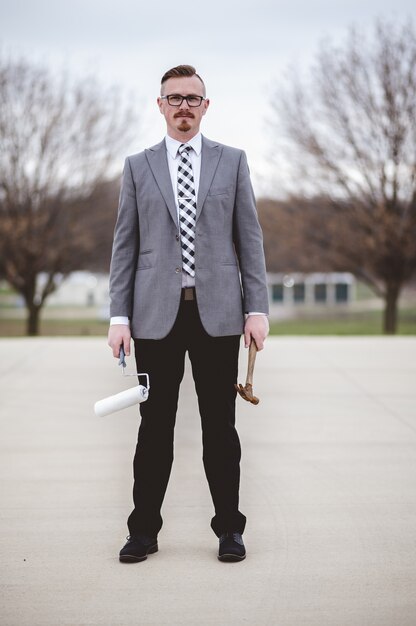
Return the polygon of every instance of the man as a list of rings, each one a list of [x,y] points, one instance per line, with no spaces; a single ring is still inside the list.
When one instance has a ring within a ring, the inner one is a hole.
[[[167,124],[167,135],[161,143],[126,159],[123,176],[110,272],[111,322],[108,343],[118,359],[121,344],[129,356],[131,336],[134,340],[137,371],[149,373],[151,387],[148,401],[140,405],[141,420],[134,462],[134,508],[128,519],[129,537],[119,556],[121,562],[139,562],[158,549],[157,537],[162,525],[161,509],[173,461],[173,440],[179,388],[183,376],[185,354],[188,350],[199,404],[203,437],[203,462],[215,510],[211,526],[220,541],[218,559],[226,561],[243,560],[246,553],[242,537],[246,520],[238,507],[241,450],[235,423],[235,402],[240,334],[244,332],[246,348],[253,339],[260,351],[268,332],[268,300],[262,239],[245,155],[242,151],[208,140],[200,134],[200,123],[209,106],[204,83],[193,67],[185,65],[170,69],[162,78],[158,106]]]

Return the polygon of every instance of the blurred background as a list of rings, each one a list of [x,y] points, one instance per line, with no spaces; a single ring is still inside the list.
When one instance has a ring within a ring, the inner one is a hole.
[[[248,156],[264,236],[273,334],[416,334],[416,10],[411,0],[321,1],[294,0],[290,3],[262,0],[255,3],[212,0],[209,4],[147,3],[120,0],[117,4],[101,0],[60,2],[18,0],[0,4],[0,336],[29,335],[106,335],[108,323],[108,273],[122,167],[125,156],[161,141],[166,129],[156,104],[162,74],[169,68],[182,63],[193,64],[204,79],[211,104],[201,130],[207,137],[244,149]]]

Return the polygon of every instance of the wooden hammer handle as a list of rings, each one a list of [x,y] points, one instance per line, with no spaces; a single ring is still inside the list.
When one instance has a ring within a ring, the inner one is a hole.
[[[256,360],[257,348],[255,341],[252,339],[249,347],[248,368],[247,374],[246,385],[251,384],[249,385],[253,385],[253,376],[255,361]]]

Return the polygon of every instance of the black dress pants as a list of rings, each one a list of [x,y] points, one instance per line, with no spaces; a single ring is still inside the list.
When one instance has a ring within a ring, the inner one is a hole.
[[[235,425],[235,402],[240,336],[213,337],[207,334],[200,321],[196,300],[182,300],[176,321],[168,336],[160,340],[134,339],[138,372],[148,372],[150,380],[150,391],[148,400],[140,405],[141,421],[134,460],[134,486],[133,490],[134,508],[128,520],[130,535],[141,533],[155,537],[162,526],[161,508],[173,463],[174,431],[180,383],[183,377],[185,353],[189,353],[201,417],[204,467],[216,513],[211,522],[211,526],[217,536],[228,531],[244,532],[246,517],[238,510],[241,448]]]

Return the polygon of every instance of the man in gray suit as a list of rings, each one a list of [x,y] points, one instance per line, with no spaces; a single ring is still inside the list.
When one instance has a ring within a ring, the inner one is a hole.
[[[197,394],[203,434],[203,462],[215,510],[211,526],[220,541],[218,559],[225,561],[243,560],[246,554],[242,536],[247,520],[238,508],[241,448],[234,421],[239,344],[243,332],[246,348],[253,339],[260,351],[268,332],[268,299],[262,238],[245,153],[207,139],[200,134],[200,123],[209,106],[203,81],[192,66],[183,65],[170,69],[162,78],[158,105],[167,125],[167,135],[161,143],[126,159],[123,176],[110,272],[111,319],[108,342],[115,357],[119,357],[120,345],[129,356],[131,336],[134,340],[137,371],[149,373],[151,388],[148,401],[140,405],[141,419],[134,462],[134,508],[128,519],[129,537],[119,556],[121,562],[139,562],[158,549],[157,537],[162,525],[161,509],[172,465],[174,430],[180,384],[183,376],[185,352],[189,354]]]

